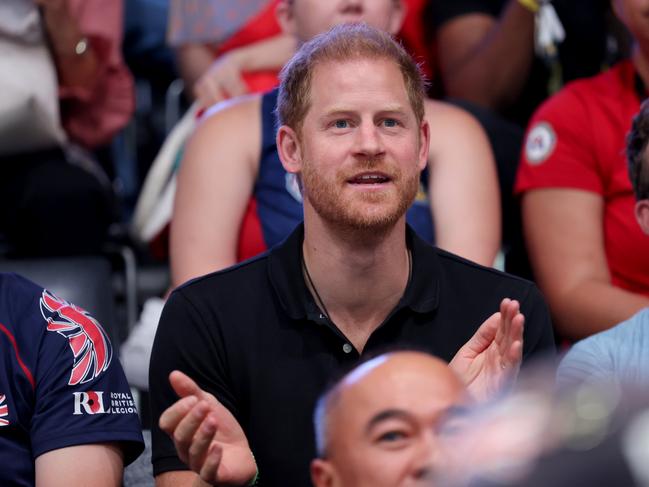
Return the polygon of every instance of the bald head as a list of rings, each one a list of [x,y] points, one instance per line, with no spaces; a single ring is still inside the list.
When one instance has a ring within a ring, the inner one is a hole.
[[[335,485],[398,485],[402,482],[425,474],[435,446],[435,428],[454,407],[463,400],[465,388],[444,361],[423,353],[413,352],[399,352],[380,356],[359,366],[348,374],[320,400],[315,416],[316,430],[320,458],[311,466],[315,485],[334,485],[328,482],[335,476],[338,480]]]

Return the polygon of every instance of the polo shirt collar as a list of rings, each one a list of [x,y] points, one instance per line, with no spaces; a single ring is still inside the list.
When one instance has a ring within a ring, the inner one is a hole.
[[[301,263],[302,259],[302,245],[304,237],[304,227],[301,223],[282,243],[272,249],[269,255],[268,267],[269,279],[282,306],[291,318],[300,319],[308,316],[313,300],[304,280]],[[412,276],[397,308],[408,307],[419,313],[426,313],[434,310],[438,306],[440,274],[442,271],[436,249],[422,240],[408,225],[406,231],[406,240],[412,255]]]

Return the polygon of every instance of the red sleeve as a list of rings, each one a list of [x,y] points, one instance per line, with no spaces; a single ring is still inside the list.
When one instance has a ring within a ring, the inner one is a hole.
[[[525,137],[515,187],[515,193],[520,194],[531,189],[546,188],[575,188],[602,194],[604,190],[597,156],[595,150],[596,133],[594,129],[597,122],[593,120],[593,115],[581,92],[580,86],[569,86],[544,103],[536,112],[532,118]]]

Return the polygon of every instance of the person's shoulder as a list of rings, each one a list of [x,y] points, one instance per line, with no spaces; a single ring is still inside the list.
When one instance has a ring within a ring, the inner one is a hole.
[[[190,280],[176,288],[173,292],[175,294],[180,294],[186,297],[214,296],[214,289],[220,289],[219,295],[227,294],[229,291],[236,292],[240,291],[242,285],[248,285],[254,280],[263,279],[267,276],[269,251],[267,251],[252,258],[236,264],[227,268],[209,273]]]
[[[24,319],[33,313],[28,313],[28,309],[36,309],[35,304],[44,292],[44,288],[24,277],[14,273],[0,273],[0,307],[3,315],[7,313],[11,316],[7,323],[12,323],[17,320],[22,322],[29,321]]]
[[[587,338],[582,341],[596,340],[600,343],[607,343],[611,348],[616,348],[616,344],[625,343],[632,343],[641,344],[649,341],[649,308],[644,308],[628,319],[604,331]]]
[[[225,100],[210,107],[199,117],[197,129],[202,131],[219,129],[220,131],[225,126],[229,126],[230,130],[239,128],[240,124],[249,127],[252,121],[260,118],[260,110],[262,99],[262,94],[257,93],[253,93]]]
[[[40,294],[42,287],[30,280],[18,274],[11,272],[0,272],[0,288],[11,290],[17,294],[25,294],[33,296],[35,294]]]
[[[445,272],[447,277],[456,277],[462,282],[472,287],[488,287],[497,286],[503,290],[509,290],[516,291],[515,296],[510,297],[518,297],[529,294],[530,292],[539,293],[537,286],[532,282],[524,278],[511,274],[506,273],[491,267],[487,267],[452,253],[439,248],[434,248],[440,263]]]
[[[458,150],[471,147],[475,154],[481,154],[486,157],[491,157],[491,152],[488,140],[482,127],[475,117],[465,110],[450,103],[427,99],[425,103],[425,116],[429,125],[430,141],[430,150],[434,163],[436,155],[446,154],[450,156],[446,159],[450,165],[457,163]]]
[[[628,347],[633,345],[642,347],[646,345],[649,340],[649,308],[645,308],[626,320],[610,328],[582,339],[575,343],[572,347],[567,356],[571,357],[579,355],[589,354],[601,360],[605,357],[610,355],[614,355],[623,349],[628,351]]]
[[[596,75],[589,77],[574,80],[567,84],[563,90],[576,96],[598,98],[616,98],[621,90],[626,92],[629,86],[633,86],[628,82],[633,80],[635,71],[631,62],[627,60],[618,63]]]
[[[568,83],[560,90],[544,102],[540,107],[537,113],[542,113],[568,110],[578,104],[592,108],[608,101],[619,103],[620,97],[628,93],[629,79],[634,77],[634,69],[630,61],[622,61],[609,69],[591,77],[577,79]]]
[[[201,172],[209,169],[213,171],[224,166],[245,167],[241,163],[248,162],[253,168],[257,162],[261,143],[261,118],[260,114],[261,96],[257,94],[252,94],[231,99],[218,103],[206,111],[199,119],[186,147],[183,159],[182,167],[190,167],[184,171],[192,171],[197,170]]]
[[[431,128],[431,132],[439,132],[440,131],[449,133],[458,131],[475,130],[481,130],[480,125],[474,117],[464,109],[447,102],[430,99],[425,99],[425,110],[426,118]]]

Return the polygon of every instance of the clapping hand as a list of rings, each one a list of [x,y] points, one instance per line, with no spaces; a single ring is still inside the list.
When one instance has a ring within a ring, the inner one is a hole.
[[[170,383],[180,399],[162,413],[159,422],[160,428],[172,437],[180,459],[192,470],[200,475],[201,479],[211,484],[219,486],[237,486],[248,485],[255,476],[257,468],[245,434],[233,415],[212,395],[202,390],[195,382],[182,372],[174,371],[170,375]]]
[[[519,371],[522,357],[524,317],[520,312],[520,305],[517,301],[506,298],[500,303],[500,311],[489,317],[479,328],[473,336],[456,354],[449,365],[464,382],[470,395],[478,401],[492,398],[515,380]]]

